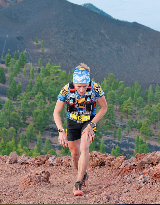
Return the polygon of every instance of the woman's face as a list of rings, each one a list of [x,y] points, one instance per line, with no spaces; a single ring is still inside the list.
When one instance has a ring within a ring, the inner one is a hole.
[[[84,95],[85,94],[87,89],[89,85],[89,83],[81,83],[79,84],[74,84],[75,88],[80,95]]]

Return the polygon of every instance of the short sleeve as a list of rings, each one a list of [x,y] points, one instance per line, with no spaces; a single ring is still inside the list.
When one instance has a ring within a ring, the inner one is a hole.
[[[104,97],[104,93],[100,85],[94,82],[93,83],[93,89],[95,93],[96,98],[98,99],[102,97],[103,95]]]
[[[57,99],[58,99],[63,102],[65,102],[67,98],[69,87],[68,89],[68,84],[64,86],[61,90],[58,96],[57,95]]]

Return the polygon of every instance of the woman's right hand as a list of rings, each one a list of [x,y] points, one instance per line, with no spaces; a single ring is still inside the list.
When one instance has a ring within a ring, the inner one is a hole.
[[[68,143],[67,137],[65,132],[63,131],[64,132],[60,132],[59,135],[58,140],[60,145],[64,147],[67,147]]]

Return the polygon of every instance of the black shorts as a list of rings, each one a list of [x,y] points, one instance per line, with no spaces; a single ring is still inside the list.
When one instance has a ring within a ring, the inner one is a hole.
[[[83,123],[78,123],[75,121],[71,120],[67,118],[67,124],[66,129],[67,137],[68,141],[72,141],[77,140],[81,138],[81,135],[83,131],[91,121],[94,117],[93,115],[90,120]]]

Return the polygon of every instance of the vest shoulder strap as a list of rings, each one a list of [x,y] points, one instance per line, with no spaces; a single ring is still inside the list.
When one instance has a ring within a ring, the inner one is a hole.
[[[69,90],[71,93],[75,93],[75,89],[72,81],[71,83],[70,81],[69,86]]]

